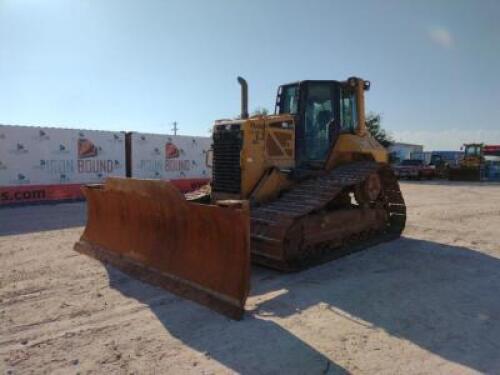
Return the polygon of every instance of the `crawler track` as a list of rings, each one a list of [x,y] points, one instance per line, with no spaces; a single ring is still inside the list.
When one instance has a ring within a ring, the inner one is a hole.
[[[319,177],[308,179],[299,183],[276,200],[251,209],[251,220],[252,260],[257,263],[286,271],[293,271],[336,258],[372,245],[399,237],[404,228],[406,219],[406,207],[397,180],[389,166],[373,162],[358,162],[338,167]],[[332,207],[332,202],[362,186],[368,176],[378,173],[382,187],[382,191],[376,200],[362,207],[350,204],[346,207]]]

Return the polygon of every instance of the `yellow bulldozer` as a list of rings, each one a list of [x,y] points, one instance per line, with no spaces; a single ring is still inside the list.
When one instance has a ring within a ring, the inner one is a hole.
[[[353,76],[343,81],[324,80],[308,80],[283,85],[278,88],[275,115],[248,116],[248,87],[244,78],[238,77],[241,88],[241,115],[236,119],[217,120],[213,127],[212,164],[213,174],[210,188],[184,196],[167,181],[126,178],[109,178],[104,185],[89,185],[83,188],[88,204],[86,229],[74,249],[114,265],[139,278],[207,306],[234,319],[241,319],[250,287],[251,262],[284,271],[294,271],[324,262],[381,242],[398,238],[405,227],[406,208],[398,183],[388,163],[388,153],[368,132],[365,125],[364,94],[370,87],[370,82]]]
[[[450,167],[448,172],[449,180],[458,181],[479,181],[483,180],[485,159],[483,150],[484,146],[482,143],[463,144],[464,152],[464,156],[458,166]]]

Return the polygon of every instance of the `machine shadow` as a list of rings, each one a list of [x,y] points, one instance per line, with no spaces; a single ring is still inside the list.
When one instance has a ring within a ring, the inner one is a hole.
[[[167,332],[191,348],[220,363],[235,372],[244,374],[263,373],[278,373],[285,372],[291,374],[315,373],[344,374],[348,372],[299,338],[273,322],[247,313],[241,321],[234,321],[193,302],[178,297],[159,288],[134,279],[111,266],[106,264],[110,285],[127,297],[131,297],[148,306]]]
[[[0,208],[0,236],[7,235],[14,235],[53,230],[64,229],[74,227],[84,226],[86,221],[86,203],[82,201],[78,202],[65,202],[48,204],[26,205],[15,207],[4,207]]]
[[[466,248],[446,245],[417,239],[402,238],[394,242],[378,246],[331,263],[313,268],[296,275],[277,276],[268,283],[254,284],[253,294],[261,294],[284,287],[287,292],[255,306],[254,313],[283,317],[289,316],[320,303],[327,304],[327,311],[342,312],[382,329],[394,336],[410,341],[422,348],[446,359],[485,373],[499,373],[500,367],[500,259]],[[262,279],[270,279],[264,272]]]
[[[113,267],[106,265],[111,286],[124,294],[148,305],[168,332],[195,350],[206,354],[238,373],[262,373],[260,364],[264,363],[269,372],[314,373],[327,370],[331,373],[347,373],[344,368],[331,362],[328,358],[268,318],[273,317],[288,317],[319,304],[326,305],[325,313],[343,313],[382,329],[391,335],[407,340],[424,349],[450,361],[461,364],[478,371],[495,373],[500,371],[500,268],[500,259],[466,248],[407,238],[402,238],[296,274],[285,274],[253,266],[251,295],[247,303],[249,310],[242,321],[235,322],[194,303],[182,299],[160,289],[130,278]],[[259,298],[269,293],[273,296],[269,299]],[[326,331],[335,327],[323,327]]]

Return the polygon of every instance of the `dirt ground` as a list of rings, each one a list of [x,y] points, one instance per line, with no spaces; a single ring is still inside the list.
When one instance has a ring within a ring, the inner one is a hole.
[[[85,218],[85,203],[74,203],[0,209],[0,373],[21,374],[37,373],[74,374],[253,373],[354,374],[423,374],[500,373],[500,184],[421,182],[404,182],[402,187],[409,209],[408,225],[402,238],[300,273],[285,275],[257,267],[253,267],[252,290],[244,320],[234,322],[205,308],[138,281],[72,250],[72,246],[81,233]]]

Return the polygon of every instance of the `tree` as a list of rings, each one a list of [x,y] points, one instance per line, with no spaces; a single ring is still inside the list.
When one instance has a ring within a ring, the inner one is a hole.
[[[263,107],[257,107],[252,113],[251,115],[254,116],[259,116],[257,115],[265,116],[269,114],[269,110],[267,108]]]
[[[394,143],[394,139],[381,127],[381,115],[369,112],[367,115],[365,121],[367,129],[376,140],[384,147],[388,147]]]

